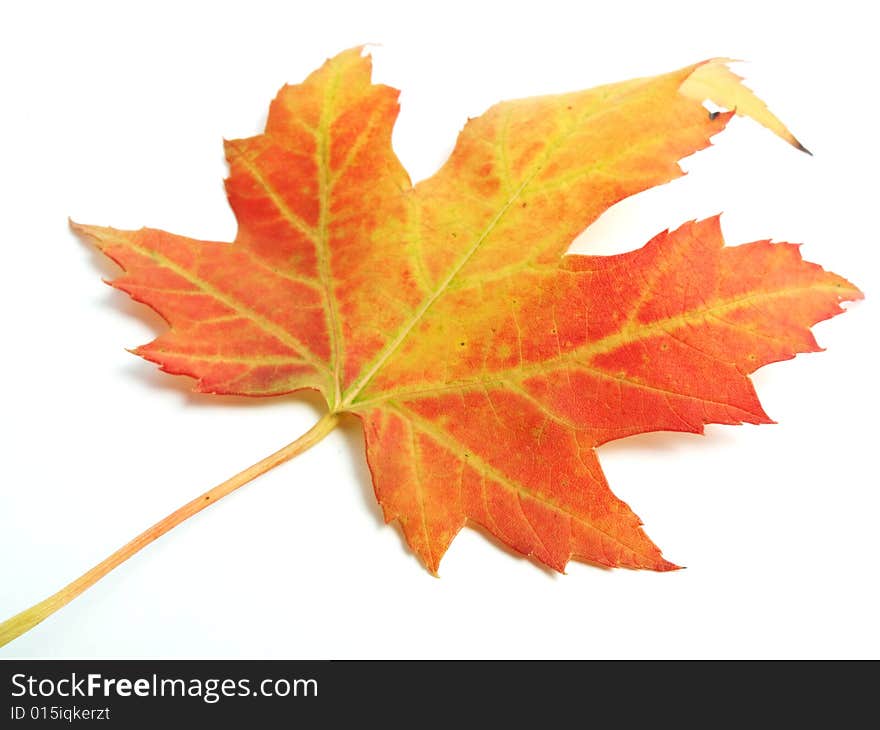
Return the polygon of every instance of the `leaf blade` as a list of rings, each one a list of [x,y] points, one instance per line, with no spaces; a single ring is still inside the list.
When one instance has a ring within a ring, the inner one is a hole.
[[[465,125],[448,162],[415,188],[392,150],[391,135],[398,112],[398,91],[371,82],[371,63],[358,48],[340,53],[298,85],[284,87],[273,102],[264,134],[225,143],[230,167],[226,191],[240,227],[232,244],[196,241],[149,229],[130,231],[75,226],[127,271],[112,284],[161,312],[171,329],[136,351],[168,371],[193,376],[203,392],[273,396],[307,387],[322,391],[333,416],[348,410],[363,420],[374,490],[388,521],[399,520],[407,541],[433,573],[461,526],[475,522],[516,551],[560,571],[572,557],[603,565],[673,570],[644,532],[637,516],[609,490],[595,450],[606,441],[652,430],[701,432],[707,423],[769,423],[747,375],[764,364],[818,349],[809,327],[842,311],[840,304],[862,296],[849,282],[801,260],[796,246],[763,242],[725,248],[717,216],[662,233],[637,251],[607,258],[564,254],[574,237],[617,200],[682,175],[678,160],[706,147],[734,113],[710,114],[701,104],[707,97],[754,118],[794,145],[800,145],[775,116],[718,59],[660,75],[573,93],[503,102]]]

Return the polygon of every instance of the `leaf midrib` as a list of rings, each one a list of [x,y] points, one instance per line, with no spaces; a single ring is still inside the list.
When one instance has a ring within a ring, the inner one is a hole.
[[[319,189],[319,216],[316,246],[318,270],[325,306],[330,346],[333,396],[330,405],[331,412],[337,412],[341,389],[341,367],[344,345],[333,283],[329,240],[330,204],[330,193],[332,185],[329,158],[329,130],[332,119],[332,111],[340,78],[340,71],[335,67],[330,83],[324,86],[323,100],[317,133],[317,146]]]
[[[452,452],[465,464],[481,475],[497,483],[520,498],[524,497],[534,500],[580,524],[589,529],[599,533],[620,546],[642,557],[654,560],[655,556],[647,554],[587,520],[585,516],[578,514],[568,507],[558,503],[548,495],[538,493],[519,483],[493,466],[471,451],[467,451],[465,446],[453,436],[439,429],[436,425],[400,403],[390,403],[389,407],[440,446]]]
[[[578,369],[587,368],[598,373],[602,371],[584,361],[595,356],[608,353],[621,346],[640,341],[656,335],[676,331],[688,325],[699,322],[706,318],[733,311],[757,301],[766,301],[795,296],[807,292],[845,292],[846,287],[834,285],[787,287],[771,292],[763,292],[720,301],[712,305],[613,333],[583,347],[562,353],[558,356],[528,366],[498,371],[478,377],[409,390],[399,389],[385,392],[373,398],[351,404],[351,410],[367,410],[401,398],[423,398],[503,384],[507,381],[518,381],[530,376],[554,372],[571,367]],[[725,326],[738,328],[738,324],[725,321]],[[654,387],[630,380],[634,386]],[[698,397],[680,393],[681,397],[694,398]]]
[[[541,171],[556,149],[587,119],[596,113],[592,110],[585,114],[548,146],[530,172],[526,175],[521,183],[495,215],[474,243],[452,267],[445,277],[430,295],[422,301],[421,305],[408,322],[400,329],[394,339],[388,343],[370,367],[358,377],[348,390],[340,407],[340,411],[349,409],[358,396],[396,351],[434,303],[444,295],[458,274],[466,265],[495,228],[501,219],[517,200],[525,189]]]
[[[473,244],[450,270],[430,295],[426,297],[409,321],[400,329],[394,339],[389,342],[369,369],[362,373],[347,392],[340,406],[340,411],[349,409],[359,394],[392,356],[435,302],[445,294],[450,284],[461,270],[479,249],[482,244],[517,198],[520,193],[534,177],[540,168],[538,168],[524,181],[493,218]]]
[[[383,349],[367,370],[362,372],[345,392],[336,412],[350,410],[356,399],[399,348],[433,304],[445,294],[454,280],[495,229],[501,219],[543,169],[561,145],[589,119],[613,111],[614,105],[596,105],[582,115],[549,144],[522,182],[492,219],[474,243],[452,267],[442,281],[420,305],[409,321],[399,329],[397,334]],[[621,97],[639,94],[641,88],[638,86],[621,92]],[[595,169],[594,165],[586,169]]]
[[[222,303],[269,334],[301,355],[307,362],[320,371],[325,367],[305,345],[291,335],[286,328],[268,319],[258,312],[232,296],[216,287],[157,251],[140,246],[132,242],[125,242],[125,245],[143,256],[156,262],[189,282],[203,293]]]

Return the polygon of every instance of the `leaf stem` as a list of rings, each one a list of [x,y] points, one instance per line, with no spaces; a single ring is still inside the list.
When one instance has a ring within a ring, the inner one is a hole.
[[[0,624],[0,646],[5,645],[28,631],[74,599],[122,563],[178,525],[259,476],[305,451],[325,437],[338,424],[339,414],[327,413],[311,429],[291,443],[185,504],[139,535],[81,576],[51,596]]]

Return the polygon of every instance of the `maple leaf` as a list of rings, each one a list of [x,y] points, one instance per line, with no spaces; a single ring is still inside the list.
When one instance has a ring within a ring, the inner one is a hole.
[[[684,226],[629,255],[606,257],[562,256],[575,237],[602,212],[623,197],[679,176],[678,159],[706,147],[731,114],[709,115],[702,98],[755,100],[720,61],[589,91],[501,103],[465,126],[449,161],[431,178],[413,187],[390,145],[399,92],[370,82],[370,59],[354,48],[330,60],[301,85],[285,87],[272,103],[264,135],[225,143],[231,174],[225,185],[240,228],[233,244],[195,241],[157,230],[126,231],[78,226],[127,272],[112,284],[152,307],[172,324],[168,332],[135,351],[168,371],[194,377],[203,392],[267,396],[313,387],[323,393],[331,413],[351,412],[362,418],[375,492],[388,520],[399,520],[408,541],[433,572],[458,529],[471,519],[517,550],[561,570],[572,555],[602,564],[661,569],[672,567],[642,532],[637,516],[608,490],[594,448],[611,439],[651,430],[701,431],[705,423],[768,422],[745,375],[760,365],[816,348],[808,326],[839,311],[838,301],[858,295],[846,281],[800,261],[795,248],[779,244],[723,249],[717,219]]]
[[[362,419],[373,485],[387,521],[398,520],[408,543],[433,573],[456,533],[470,520],[516,550],[560,571],[572,557],[601,565],[665,570],[675,567],[646,536],[635,513],[609,489],[596,456],[597,446],[614,439],[652,430],[701,432],[706,423],[768,423],[747,375],[764,364],[818,349],[809,326],[842,311],[840,302],[862,296],[851,283],[801,259],[796,245],[763,241],[725,248],[717,216],[662,233],[636,252],[600,257],[565,254],[573,239],[611,205],[628,196],[682,175],[678,160],[706,147],[735,113],[749,115],[799,149],[805,148],[719,58],[662,75],[579,92],[500,103],[466,124],[449,159],[434,176],[413,186],[390,145],[399,92],[371,82],[371,60],[356,47],[327,61],[300,85],[285,86],[272,103],[264,134],[225,143],[231,173],[225,187],[239,226],[234,243],[198,241],[151,228],[134,231],[71,224],[125,270],[112,285],[156,310],[171,326],[158,338],[134,351],[168,372],[191,376],[201,392],[268,397],[308,388],[322,392],[329,413],[302,439],[184,507],[174,524],[325,436],[344,412]],[[735,111],[710,114],[702,104],[706,98]]]

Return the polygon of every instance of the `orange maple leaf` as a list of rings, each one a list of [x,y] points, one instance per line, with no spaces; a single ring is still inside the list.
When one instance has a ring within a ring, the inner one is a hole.
[[[158,311],[171,327],[135,352],[169,372],[191,376],[200,392],[270,397],[308,388],[321,392],[329,411],[308,435],[197,499],[95,569],[94,580],[175,524],[325,436],[344,412],[362,420],[374,489],[388,521],[399,520],[407,541],[433,573],[457,531],[472,520],[518,551],[560,571],[572,557],[602,565],[667,570],[675,567],[643,533],[638,517],[608,489],[595,449],[610,440],[652,430],[701,432],[706,423],[767,423],[747,374],[764,364],[818,349],[809,326],[841,312],[840,302],[862,296],[853,284],[801,259],[796,245],[763,241],[724,248],[717,216],[660,234],[638,251],[605,258],[565,254],[573,239],[614,202],[682,175],[678,160],[708,146],[734,113],[751,116],[799,149],[805,149],[719,59],[660,75],[579,92],[500,103],[466,124],[448,161],[433,177],[413,186],[391,147],[391,131],[398,113],[397,90],[371,83],[371,60],[355,48],[330,59],[301,85],[284,87],[272,103],[264,134],[225,143],[231,172],[225,186],[239,226],[233,244],[193,240],[154,229],[128,231],[73,224],[126,271],[111,284]],[[64,590],[17,624],[19,634],[74,597]],[[736,112],[710,113],[702,105],[707,98]]]

